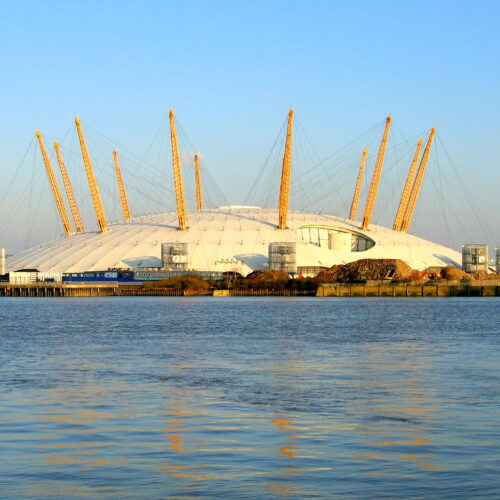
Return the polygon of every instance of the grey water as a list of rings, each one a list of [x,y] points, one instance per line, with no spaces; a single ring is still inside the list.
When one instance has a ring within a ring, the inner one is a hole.
[[[0,298],[0,499],[86,498],[90,499],[235,498],[500,498],[500,299],[494,298],[391,299],[319,298],[60,298],[56,299]]]

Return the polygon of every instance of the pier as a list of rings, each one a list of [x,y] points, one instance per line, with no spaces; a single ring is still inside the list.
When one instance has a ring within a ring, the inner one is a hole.
[[[35,283],[29,284],[0,284],[0,297],[95,297],[118,296],[189,296],[212,295],[217,297],[238,296],[306,296],[329,297],[489,297],[500,296],[500,280],[457,281],[425,282],[391,283],[383,281],[370,281],[366,283],[325,283],[318,286],[317,291],[311,290],[266,289],[233,289],[215,290],[199,289],[151,288],[147,289],[137,286],[114,283],[90,284]]]

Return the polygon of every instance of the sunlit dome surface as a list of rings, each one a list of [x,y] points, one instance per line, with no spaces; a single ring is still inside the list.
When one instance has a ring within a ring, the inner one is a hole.
[[[403,260],[413,268],[421,270],[429,266],[460,265],[462,255],[451,249],[403,232],[397,232],[381,226],[371,225],[369,230],[360,230],[360,223],[330,215],[319,215],[294,211],[289,212],[287,229],[277,229],[278,210],[239,206],[228,206],[198,211],[188,211],[189,229],[181,231],[177,227],[177,216],[175,212],[137,217],[129,222],[112,223],[107,232],[87,232],[73,235],[26,250],[8,259],[8,272],[28,267],[51,272],[77,272],[115,268],[161,267],[161,243],[189,243],[189,269],[197,271],[236,271],[245,275],[254,270],[268,268],[268,245],[273,242],[296,242],[297,266],[319,266],[328,267],[365,258],[394,258]]]

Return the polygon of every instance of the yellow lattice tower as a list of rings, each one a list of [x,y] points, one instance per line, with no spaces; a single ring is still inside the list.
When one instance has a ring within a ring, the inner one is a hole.
[[[131,216],[129,208],[128,201],[123,180],[122,176],[118,157],[118,153],[113,149],[113,155],[115,170],[122,209],[123,217],[125,221],[131,221]]]
[[[356,184],[353,196],[349,217],[350,220],[354,221],[356,217],[358,208],[361,191],[362,183],[364,175],[367,156],[368,152],[368,148],[365,148],[362,153],[362,156],[359,170]]]
[[[67,235],[71,235],[73,232],[69,217],[55,176],[52,168],[51,163],[40,132],[36,130],[36,135],[43,159],[47,175],[58,213],[62,223],[64,231]]]
[[[199,158],[198,154],[195,154],[194,158],[195,168],[196,191],[196,204],[197,210],[203,210],[204,206],[203,197],[202,186],[201,175],[200,171]]]
[[[289,202],[290,185],[291,177],[292,156],[293,142],[293,120],[294,114],[293,107],[289,110],[286,137],[284,154],[282,168],[279,199],[279,223],[278,225],[279,229],[285,229],[287,226],[287,222]]]
[[[404,215],[407,207],[410,196],[411,190],[414,182],[416,170],[421,149],[423,141],[420,139],[417,144],[417,146],[408,174],[396,215],[393,226],[394,230],[400,231],[403,220]]]
[[[172,160],[174,180],[174,184],[179,225],[179,229],[183,230],[188,228],[187,214],[186,213],[182,175],[176,129],[175,120],[175,116],[172,109],[170,109],[169,116],[170,122],[171,138]]]
[[[84,165],[92,199],[98,224],[101,231],[106,231],[108,228],[103,206],[101,200],[98,187],[89,155],[87,147],[81,126],[80,120],[75,116],[75,122],[79,139]]]
[[[400,231],[407,232],[412,220],[418,199],[420,194],[427,165],[436,129],[432,127],[420,163],[413,187],[411,192],[409,201],[403,218],[403,222]]]
[[[58,142],[54,142],[54,146],[65,190],[68,201],[74,222],[77,232],[84,232],[84,228],[78,207],[73,191],[72,187],[63,158]]]
[[[392,118],[390,114],[386,120],[385,130],[381,141],[372,178],[365,207],[362,224],[362,229],[367,229],[369,226],[375,205],[384,159]]]

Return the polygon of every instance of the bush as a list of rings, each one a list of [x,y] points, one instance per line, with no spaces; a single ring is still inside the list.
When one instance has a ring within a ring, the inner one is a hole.
[[[174,276],[165,280],[147,282],[142,286],[147,289],[156,288],[169,288],[185,290],[186,289],[206,289],[210,288],[210,284],[197,275],[187,275],[183,276]]]

